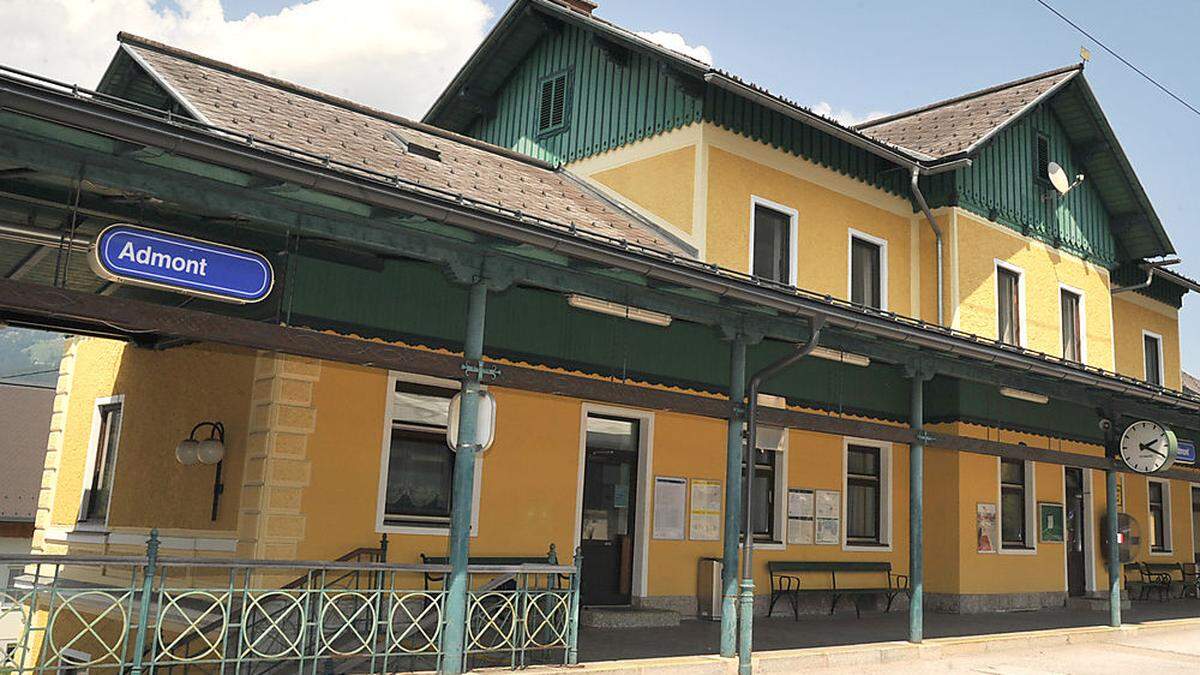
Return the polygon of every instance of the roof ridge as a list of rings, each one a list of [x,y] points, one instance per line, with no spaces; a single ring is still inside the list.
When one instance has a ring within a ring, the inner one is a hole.
[[[866,121],[854,126],[855,130],[862,130],[935,109],[958,103],[1007,89],[1072,71],[1082,72],[1084,68],[1083,63],[1077,63],[998,84],[896,113]]]
[[[414,120],[360,103],[232,64],[130,33],[122,31],[117,34],[118,42],[138,46],[218,70],[292,93],[413,129],[548,170],[555,170],[555,165],[515,151],[422,122]]]

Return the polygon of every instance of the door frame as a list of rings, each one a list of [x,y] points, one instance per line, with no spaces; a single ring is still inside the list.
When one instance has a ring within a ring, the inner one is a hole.
[[[637,457],[637,473],[638,489],[636,495],[635,521],[636,527],[634,542],[631,596],[631,601],[647,596],[648,572],[648,550],[650,526],[650,509],[647,503],[652,499],[651,490],[652,473],[651,466],[653,445],[654,413],[650,411],[584,402],[581,407],[576,491],[575,518],[573,533],[573,547],[579,547],[582,531],[583,492],[584,475],[586,463],[587,423],[588,416],[592,414],[633,419],[639,422],[639,433]]]

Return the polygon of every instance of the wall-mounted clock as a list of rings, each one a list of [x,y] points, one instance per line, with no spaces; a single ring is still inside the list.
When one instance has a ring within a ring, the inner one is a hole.
[[[1174,433],[1162,425],[1152,421],[1143,420],[1134,422],[1128,426],[1120,437],[1119,446],[1120,457],[1129,468],[1140,473],[1155,473],[1169,468],[1175,460],[1178,449],[1178,442]]]

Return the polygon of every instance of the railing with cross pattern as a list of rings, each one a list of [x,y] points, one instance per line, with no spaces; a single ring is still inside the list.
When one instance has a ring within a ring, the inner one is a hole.
[[[0,557],[0,621],[22,626],[14,641],[0,647],[0,673],[130,672],[183,673],[386,673],[440,668],[444,630],[445,591],[421,589],[423,574],[448,572],[446,565],[349,562],[183,559],[156,556],[153,544],[145,557],[25,555]],[[517,668],[536,663],[574,663],[579,597],[578,566],[545,564],[471,565],[472,588],[468,603],[467,650],[473,666],[507,666]]]

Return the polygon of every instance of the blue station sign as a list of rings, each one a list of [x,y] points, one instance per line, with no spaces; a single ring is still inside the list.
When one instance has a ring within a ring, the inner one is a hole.
[[[1196,447],[1193,441],[1179,439],[1178,442],[1178,448],[1175,460],[1175,463],[1196,464]]]
[[[194,295],[221,301],[243,304],[259,302],[270,294],[273,284],[273,269],[265,257],[253,251],[172,234],[127,224],[114,224],[103,230],[93,243],[89,260],[95,272],[102,277],[113,281]]]

